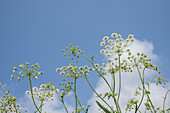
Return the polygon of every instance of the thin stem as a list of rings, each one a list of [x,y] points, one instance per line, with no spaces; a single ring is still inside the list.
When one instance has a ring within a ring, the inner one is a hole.
[[[83,57],[89,61],[93,66],[98,73],[104,80],[112,92],[112,89],[108,82],[97,69],[92,61],[90,60],[82,53],[80,52],[82,51],[78,50],[83,56]]]
[[[40,105],[39,108],[42,113],[42,111],[43,101],[45,100],[42,100]]]
[[[117,113],[119,110],[119,113],[121,113],[120,105],[119,104],[114,95],[112,96],[116,105]]]
[[[147,91],[144,85],[144,81],[142,81],[142,79],[140,71],[138,67],[139,66],[136,66],[139,74],[140,78],[141,81],[145,91]],[[149,103],[150,101],[151,106],[155,113],[156,113],[156,111],[150,98],[148,94],[146,93]]]
[[[114,96],[115,92],[115,73],[114,75],[113,73],[111,83],[112,89],[112,93]]]
[[[143,84],[143,89],[142,96],[141,100],[137,108],[137,111],[141,105],[144,98],[144,86]],[[142,83],[144,83],[144,73],[146,68],[144,68],[143,71],[143,78]]]
[[[6,92],[6,91],[0,81],[0,84],[3,90]]]
[[[31,92],[31,96],[33,103],[37,110],[37,111],[41,113],[41,112],[37,106],[34,99],[33,94],[32,87],[31,76],[29,76],[30,88]]]
[[[167,97],[168,92],[170,92],[170,90],[168,90],[165,95],[163,103],[163,113],[165,113],[165,101]]]
[[[121,89],[121,70],[120,59],[120,55],[118,53],[119,66],[119,89],[117,101],[119,101]]]
[[[18,111],[16,107],[16,104],[13,104],[16,111],[16,113],[18,113]]]
[[[149,89],[151,84],[154,79],[155,78],[159,76],[154,76],[151,80],[148,86],[148,91]]]
[[[137,108],[137,103],[136,106],[132,105],[137,109],[135,109],[135,113],[137,113],[138,110],[140,113],[142,112]]]
[[[76,90],[76,79],[78,78],[75,78],[74,85],[75,97],[76,110],[76,113],[77,113],[77,103]]]
[[[119,104],[116,99],[115,96],[115,74],[112,75],[111,85],[113,89],[112,90],[112,96],[114,100],[114,102],[116,106],[117,111],[118,111],[122,112],[121,111]]]
[[[75,91],[71,88],[72,91],[74,92],[78,102],[80,106],[83,110],[85,112],[86,112],[82,106],[81,104]]]
[[[64,102],[65,101],[61,99],[59,95],[57,89],[56,91],[56,87],[55,90],[56,94],[57,92],[57,96],[64,106],[65,109],[67,113],[68,113],[67,107],[66,106]],[[51,82],[50,82],[54,87],[56,86]]]
[[[86,80],[93,91],[97,96],[98,97],[111,109],[113,111],[112,107],[99,95],[94,89],[90,83],[86,76],[85,75]]]
[[[98,73],[104,80],[108,86],[111,91],[112,92],[113,92],[111,87],[109,83],[108,82],[97,69],[92,61],[90,60],[82,53],[80,52],[82,51],[78,50],[83,56],[84,58],[90,62]],[[112,111],[113,111],[113,110],[106,101],[102,98],[101,97],[101,96],[97,94],[97,93],[93,88],[88,80],[86,76],[85,77],[86,79],[91,88],[96,94],[97,96],[103,100],[106,104],[106,106],[107,104]],[[116,105],[117,107],[116,107],[118,111],[118,107],[120,112],[121,112],[120,106],[119,105],[114,96],[113,94],[112,98],[113,96],[114,100],[117,104]]]

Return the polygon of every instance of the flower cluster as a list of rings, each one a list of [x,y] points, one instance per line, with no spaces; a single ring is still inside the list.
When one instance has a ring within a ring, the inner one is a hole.
[[[137,88],[136,89],[134,95],[134,97],[128,101],[127,105],[126,106],[125,110],[130,112],[131,110],[135,109],[138,102],[139,102],[138,97],[139,96],[141,95],[141,90],[143,90],[139,87]]]
[[[68,67],[64,66],[60,68],[57,68],[56,71],[59,72],[60,70],[60,75],[66,75],[66,77],[73,78],[80,78],[82,74],[83,75],[85,76],[92,70],[96,70],[94,68],[86,66],[81,66],[79,67],[74,64],[69,64],[71,65],[66,66]],[[98,64],[95,64],[96,67],[98,67]]]
[[[20,104],[16,105],[16,98],[12,96],[9,95],[9,91],[6,91],[6,94],[2,96],[0,96],[0,111],[2,112],[6,112],[4,113],[9,112],[17,112],[15,111],[19,110],[20,105],[18,105]]]
[[[138,102],[139,102],[138,99],[134,98],[133,98],[130,100],[129,101],[127,104],[126,109],[125,107],[126,112],[129,111],[129,112],[134,109],[135,109]]]
[[[164,78],[160,77],[158,77],[156,81],[156,85],[161,84],[163,87],[164,88],[166,84],[167,81],[168,83],[168,79],[166,82]]]
[[[73,46],[72,44],[69,45],[69,47],[67,47],[61,51],[66,53],[64,53],[64,56],[68,55],[68,58],[67,59],[70,60],[70,59],[73,60],[74,59],[73,56],[76,58],[76,62],[79,62],[78,58],[79,58],[80,53],[83,53],[83,51],[79,49],[79,47],[78,46],[76,47]],[[74,55],[72,56],[72,55]],[[78,52],[77,51],[78,51]]]
[[[62,92],[60,96],[62,98],[66,95],[68,95],[68,92],[71,90],[73,82],[70,82],[65,79],[63,79],[63,82],[67,82],[65,83],[60,83],[58,84],[64,86],[64,88],[60,88],[60,89]]]
[[[129,35],[127,39],[124,41],[120,34],[113,33],[112,36],[111,34],[112,39],[108,39],[110,38],[107,36],[104,37],[102,43],[101,41],[100,46],[104,46],[106,48],[104,49],[103,49],[99,52],[102,54],[104,54],[108,57],[113,56],[111,55],[118,54],[120,56],[121,56],[123,52],[127,52],[130,50],[126,48],[128,47],[133,43],[135,39],[134,38],[133,39],[134,35]]]
[[[77,112],[80,113],[82,110],[83,108],[84,110],[84,106],[82,106],[82,108],[81,107],[77,108]],[[76,113],[76,110],[75,110],[73,111],[72,112],[72,113]]]
[[[151,62],[151,58],[147,58],[147,55],[142,53],[137,53],[137,55],[136,56],[131,54],[131,52],[129,52],[128,55],[127,59],[128,59],[130,65],[131,63],[132,67],[136,67],[137,66],[141,69],[144,67],[145,68],[154,70],[158,72],[158,73],[162,73],[158,70],[158,67],[153,65]]]
[[[39,101],[50,101],[54,100],[54,98],[55,92],[53,91],[58,91],[59,93],[59,90],[57,89],[55,89],[55,87],[49,84],[44,84],[40,85],[40,88],[35,87],[33,89],[32,87],[33,93],[33,97]],[[31,92],[30,91],[26,91],[25,94],[30,94],[31,97]]]
[[[128,64],[127,60],[123,59],[121,63],[120,64],[120,68],[119,66],[118,59],[118,58],[113,59],[115,60],[107,60],[110,62],[107,64],[103,63],[102,68],[103,69],[101,69],[103,73],[102,72],[103,75],[110,74],[112,75],[115,74],[118,70],[119,72],[119,67],[120,69],[122,72],[132,72],[132,68],[130,64]]]
[[[35,65],[31,65],[30,67],[30,63],[27,62],[24,66],[24,64],[19,65],[19,68],[14,67],[13,72],[19,74],[19,76],[17,77],[13,77],[15,76],[11,75],[11,80],[15,78],[18,78],[18,82],[19,80],[20,82],[21,78],[28,77],[33,77],[34,79],[38,79],[38,75],[42,75],[43,74],[42,70],[41,72],[37,71],[39,68],[39,66],[37,62]]]

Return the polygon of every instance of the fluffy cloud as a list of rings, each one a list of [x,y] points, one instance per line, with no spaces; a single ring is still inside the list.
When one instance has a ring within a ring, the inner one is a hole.
[[[65,109],[64,109],[62,104],[59,100],[57,96],[54,96],[55,100],[51,101],[47,102],[49,101],[44,102],[44,104],[42,112],[45,113],[43,112],[52,113],[66,113]],[[25,96],[19,99],[19,103],[21,106],[21,110],[23,113],[26,109],[29,113],[33,113],[35,110],[36,112],[36,110],[31,99],[28,95],[25,95]],[[69,106],[68,101],[70,101],[69,96],[72,96],[72,94],[71,94],[66,98],[67,102],[65,102],[65,103],[67,107],[68,111],[73,111],[74,109],[70,104]],[[36,103],[38,103],[37,100]]]
[[[122,109],[124,109],[128,101],[128,100],[132,98],[137,87],[139,86],[141,87],[140,79],[139,78],[138,73],[139,72],[135,71],[131,73],[122,73],[122,84],[120,100],[120,105]],[[147,54],[152,60],[154,64],[155,63],[158,62],[158,57],[157,55],[153,53],[154,48],[152,43],[145,41],[136,40],[131,46],[130,49],[132,52],[132,54],[141,53]],[[167,84],[167,88],[162,88],[162,86],[156,86],[155,83],[153,83],[150,89],[152,93],[151,94],[151,98],[154,104],[157,108],[158,106],[162,107],[163,98],[162,98],[165,94],[167,90],[170,86],[170,84]],[[89,112],[92,113],[98,113],[102,112],[97,109],[99,108],[95,102],[95,100],[97,100],[103,104],[104,104],[99,98],[98,99],[94,93],[91,98],[87,103],[92,105]],[[103,94],[106,92],[109,92],[109,90],[102,78],[98,81],[97,86],[95,89],[98,93]],[[145,72],[145,77],[146,81],[150,81],[152,77],[156,74],[158,75],[157,73],[148,70],[148,71]],[[106,101],[109,103],[109,104],[114,106],[113,101],[112,99]],[[106,78],[109,82],[111,81],[111,77],[110,76],[106,76]],[[167,101],[166,103],[167,107],[170,106],[170,101],[169,102]],[[141,112],[144,108],[144,106],[141,106]],[[121,57],[124,57],[125,59],[126,55],[125,55]],[[168,96],[167,100],[170,100],[170,99]],[[117,84],[116,84],[117,86],[119,85]],[[118,77],[117,80],[118,82]],[[117,88],[116,90],[118,90]]]

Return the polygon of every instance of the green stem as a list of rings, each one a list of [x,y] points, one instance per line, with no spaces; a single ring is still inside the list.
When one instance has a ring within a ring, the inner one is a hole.
[[[148,86],[148,91],[149,89],[151,84],[154,79],[155,78],[159,76],[154,76],[151,80]]]
[[[6,91],[0,81],[0,84],[2,88],[5,92],[6,94]]]
[[[75,78],[74,85],[75,97],[76,110],[76,113],[77,113],[77,103],[76,90],[76,79],[78,78]]]
[[[59,95],[57,89],[56,91],[56,87],[55,89],[56,94],[57,92],[57,96],[62,103],[67,113],[68,113],[67,107],[66,106],[64,102],[65,101],[61,99]],[[54,87],[56,86],[51,82],[50,82]]]
[[[112,107],[99,95],[94,89],[90,83],[86,76],[85,75],[86,80],[93,91],[97,96],[98,97],[111,109],[113,111]]]
[[[42,111],[43,101],[45,100],[42,100],[40,105],[39,108],[42,113]]]
[[[78,102],[80,106],[83,110],[85,112],[86,112],[82,106],[81,104],[75,91],[71,88],[72,91],[74,92]]]
[[[138,110],[140,113],[142,112],[137,108],[137,103],[135,107],[135,105],[133,105],[136,109],[135,108],[135,113],[137,113]]]
[[[115,73],[114,75],[113,73],[111,83],[112,89],[112,93],[114,96],[115,92]]]
[[[170,90],[168,90],[165,95],[163,103],[163,113],[165,113],[165,101],[167,97],[168,92],[170,92]]]
[[[31,93],[31,97],[34,105],[39,113],[41,113],[41,112],[37,106],[34,99],[33,94],[32,87],[31,76],[29,76],[30,87]]]
[[[16,107],[16,104],[13,104],[16,111],[16,113],[18,113],[18,111]]]
[[[121,113],[121,111],[120,106],[114,95],[111,97],[113,97],[116,107],[117,112],[119,113]],[[120,112],[118,112],[118,111],[119,111]]]
[[[142,96],[141,100],[137,108],[137,111],[141,105],[144,98],[144,86],[143,84],[143,89]],[[142,85],[144,82],[144,73],[146,68],[144,68],[143,71],[143,76]]]
[[[113,89],[112,90],[112,96],[114,100],[114,102],[116,106],[117,111],[118,111],[122,112],[121,111],[119,104],[116,99],[115,96],[115,74],[112,75],[111,85]]]
[[[144,85],[144,81],[142,81],[142,79],[140,71],[138,67],[139,66],[136,66],[140,77],[140,79],[142,83],[143,87],[145,91],[145,93],[147,91]],[[149,102],[150,102],[151,106],[155,113],[156,113],[156,111],[150,98],[148,94],[146,93],[147,97]]]
[[[121,70],[120,59],[120,55],[118,53],[119,58],[118,56],[119,64],[119,89],[117,101],[119,101],[121,89]]]
[[[100,77],[102,77],[112,92],[112,89],[108,82],[97,69],[92,61],[90,60],[82,53],[80,52],[82,51],[78,50],[83,56],[84,58],[90,62],[98,73]]]

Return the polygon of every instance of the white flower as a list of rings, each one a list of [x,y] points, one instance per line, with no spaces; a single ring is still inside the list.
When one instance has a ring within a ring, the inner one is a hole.
[[[66,73],[64,72],[60,72],[60,75],[64,75]]]
[[[30,94],[30,91],[26,91],[25,94]]]
[[[100,46],[104,46],[106,43],[107,42],[102,42],[101,41]]]
[[[111,38],[109,41],[108,39],[108,43],[114,42],[113,41]]]
[[[105,51],[103,48],[100,52],[101,54],[106,52]]]
[[[110,37],[107,36],[103,37],[103,41],[107,41],[109,38]]]
[[[36,88],[35,86],[33,89],[34,92],[37,92],[38,90],[37,86]]]
[[[130,39],[134,37],[133,33],[132,35],[131,33],[128,37],[129,39],[130,37]]]
[[[111,37],[114,38],[117,36],[117,33],[112,33]]]
[[[56,71],[60,71],[62,69],[58,68],[57,67]]]

